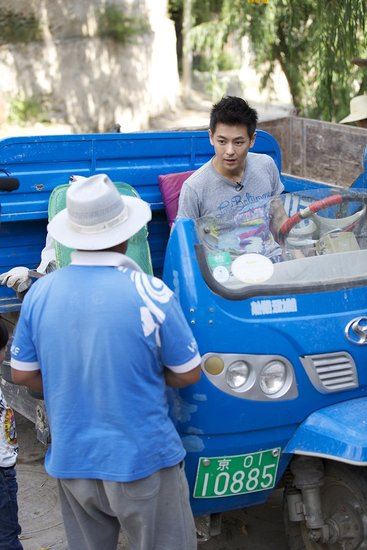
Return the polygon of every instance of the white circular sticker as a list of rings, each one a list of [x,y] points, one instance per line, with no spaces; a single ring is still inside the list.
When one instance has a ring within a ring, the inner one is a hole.
[[[251,253],[247,254],[244,254],[236,258],[233,262],[231,268],[233,275],[240,281],[244,283],[253,284],[265,282],[266,280],[270,279],[274,271],[274,265],[269,258],[257,253]]]
[[[230,275],[228,269],[224,266],[218,266],[213,269],[213,276],[217,282],[222,283],[227,282],[229,278]]]

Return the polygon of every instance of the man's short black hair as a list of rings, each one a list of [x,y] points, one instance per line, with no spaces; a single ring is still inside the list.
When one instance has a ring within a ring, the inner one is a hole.
[[[6,347],[9,337],[8,331],[6,326],[3,320],[1,318],[0,320],[0,350]]]
[[[249,137],[253,136],[255,132],[258,118],[256,110],[250,107],[247,101],[239,97],[231,96],[225,96],[217,103],[213,105],[210,115],[210,129],[213,134],[215,132],[217,124],[220,123],[232,126],[237,125],[246,126]]]

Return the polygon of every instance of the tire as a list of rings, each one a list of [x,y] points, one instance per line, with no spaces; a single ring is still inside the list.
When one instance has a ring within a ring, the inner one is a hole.
[[[353,537],[333,544],[323,544],[312,542],[308,536],[308,531],[305,522],[291,522],[288,515],[287,496],[287,487],[284,491],[283,512],[287,542],[290,550],[357,550],[367,549],[367,473],[366,468],[352,466],[331,461],[324,461],[325,471],[324,483],[320,489],[322,508],[325,522],[337,512],[343,514],[347,513],[353,526]]]

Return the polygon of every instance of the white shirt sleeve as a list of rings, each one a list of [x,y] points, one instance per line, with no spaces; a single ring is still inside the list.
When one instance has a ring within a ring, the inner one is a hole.
[[[201,359],[195,339],[176,298],[172,296],[169,306],[166,311],[165,319],[160,328],[161,346],[161,358],[164,366],[177,373],[183,373],[191,371],[200,364]]]
[[[38,272],[43,274],[47,273],[47,269],[51,263],[56,263],[56,258],[54,245],[53,240],[49,234],[47,233],[45,245],[41,253],[41,261],[37,269]]]

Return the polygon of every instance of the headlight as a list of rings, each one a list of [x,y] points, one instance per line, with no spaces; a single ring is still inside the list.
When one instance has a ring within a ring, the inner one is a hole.
[[[243,361],[237,361],[228,366],[226,373],[226,381],[229,387],[236,390],[240,388],[245,385],[248,380],[250,372],[250,369],[247,363]]]
[[[279,361],[274,361],[265,366],[262,370],[260,374],[259,381],[261,390],[267,395],[272,395],[278,393],[283,387],[286,381],[287,376],[287,372],[286,365]]]
[[[213,355],[211,356],[205,360],[204,365],[205,370],[210,374],[214,375],[218,375],[221,374],[224,368],[224,362],[222,358],[218,356]]]

